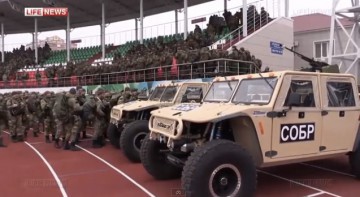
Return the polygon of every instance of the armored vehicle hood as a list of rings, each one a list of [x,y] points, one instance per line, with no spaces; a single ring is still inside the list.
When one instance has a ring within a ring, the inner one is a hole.
[[[132,101],[134,102],[130,102],[123,104],[112,107],[115,109],[123,111],[138,111],[143,110],[157,106],[161,105],[162,104],[158,101]]]
[[[258,116],[266,116],[266,112],[265,108],[269,108],[265,106],[255,105],[238,105],[226,103],[205,103],[201,104],[195,103],[189,103],[187,104],[181,104],[152,111],[151,114],[156,117],[159,117],[167,119],[174,119],[199,123],[217,121],[228,118],[234,116],[245,115],[249,115],[254,113]]]

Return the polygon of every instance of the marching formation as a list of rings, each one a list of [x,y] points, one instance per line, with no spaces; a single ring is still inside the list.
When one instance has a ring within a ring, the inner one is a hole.
[[[101,89],[98,90],[92,95],[85,96],[85,90],[80,87],[73,88],[68,92],[62,91],[55,93],[56,92],[47,91],[42,94],[35,92],[28,92],[14,91],[0,95],[0,127],[1,131],[8,129],[12,143],[23,142],[30,133],[35,137],[39,137],[39,131],[44,131],[46,143],[54,143],[55,148],[75,151],[80,150],[74,146],[78,143],[80,138],[87,139],[86,129],[89,125],[94,126],[93,145],[94,148],[99,148],[105,145],[106,130],[109,122],[111,106],[131,101],[136,100],[139,93],[135,90],[127,88],[123,91],[119,93],[114,93]],[[3,141],[2,131],[0,134],[0,147],[6,147]]]

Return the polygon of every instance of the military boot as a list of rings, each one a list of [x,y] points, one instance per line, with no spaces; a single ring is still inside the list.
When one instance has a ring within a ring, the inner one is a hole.
[[[87,139],[88,138],[86,134],[86,130],[82,131],[82,137],[83,139]]]
[[[20,135],[21,136],[17,136],[17,141],[19,142],[23,142],[24,140],[24,136]]]
[[[95,148],[101,148],[102,147],[100,143],[99,142],[99,138],[95,139],[93,139],[92,142],[92,147]]]
[[[4,145],[3,140],[2,136],[1,138],[0,136],[0,149],[2,147],[6,147],[6,145]]]
[[[15,143],[17,142],[17,136],[16,135],[12,135],[11,138],[12,142]]]
[[[98,142],[101,147],[105,146],[106,142],[104,137],[102,136],[98,138]]]
[[[76,136],[75,143],[79,143],[80,135],[80,133],[77,133]]]
[[[65,150],[69,150],[70,149],[70,145],[68,141],[67,140],[64,144],[63,149]]]
[[[60,149],[61,147],[61,145],[59,143],[59,139],[55,139],[54,142],[54,144],[55,148]]]
[[[75,142],[71,142],[70,145],[70,150],[73,151],[80,151],[80,150],[77,146],[76,148]]]
[[[46,141],[45,139],[46,143],[51,143],[49,136],[47,136],[49,135],[45,136]]]

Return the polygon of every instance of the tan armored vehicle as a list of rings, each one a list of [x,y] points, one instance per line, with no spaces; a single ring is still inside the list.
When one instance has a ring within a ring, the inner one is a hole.
[[[162,85],[156,88],[150,97],[148,101],[139,101],[131,102],[119,105],[113,107],[111,113],[111,119],[110,124],[119,129],[114,131],[120,131],[118,144],[128,159],[134,162],[140,162],[140,147],[143,139],[149,131],[148,128],[148,121],[150,117],[150,113],[152,110],[173,105],[179,103],[198,103],[202,100],[202,96],[207,90],[210,84],[203,82],[182,82],[180,83],[173,83],[166,85]]]
[[[182,185],[187,197],[210,196],[254,196],[256,186],[257,168],[309,161],[322,159],[346,154],[350,156],[350,164],[356,177],[360,179],[360,142],[359,121],[360,109],[356,83],[354,76],[346,74],[292,71],[275,72],[245,75],[234,78],[217,78],[212,84],[205,96],[202,104],[194,104],[185,108],[176,106],[164,108],[152,111],[149,123],[150,134],[145,137],[141,149],[141,160],[146,170],[157,179],[166,179],[182,177]]]

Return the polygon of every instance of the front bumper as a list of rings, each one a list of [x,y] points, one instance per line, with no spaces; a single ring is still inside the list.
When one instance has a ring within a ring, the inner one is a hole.
[[[170,119],[167,117],[162,117],[158,115],[154,116],[155,115],[151,116],[149,122],[150,138],[153,139],[157,139],[161,137],[166,137],[170,139],[168,140],[175,140],[180,139],[183,131],[183,121],[180,119]]]

